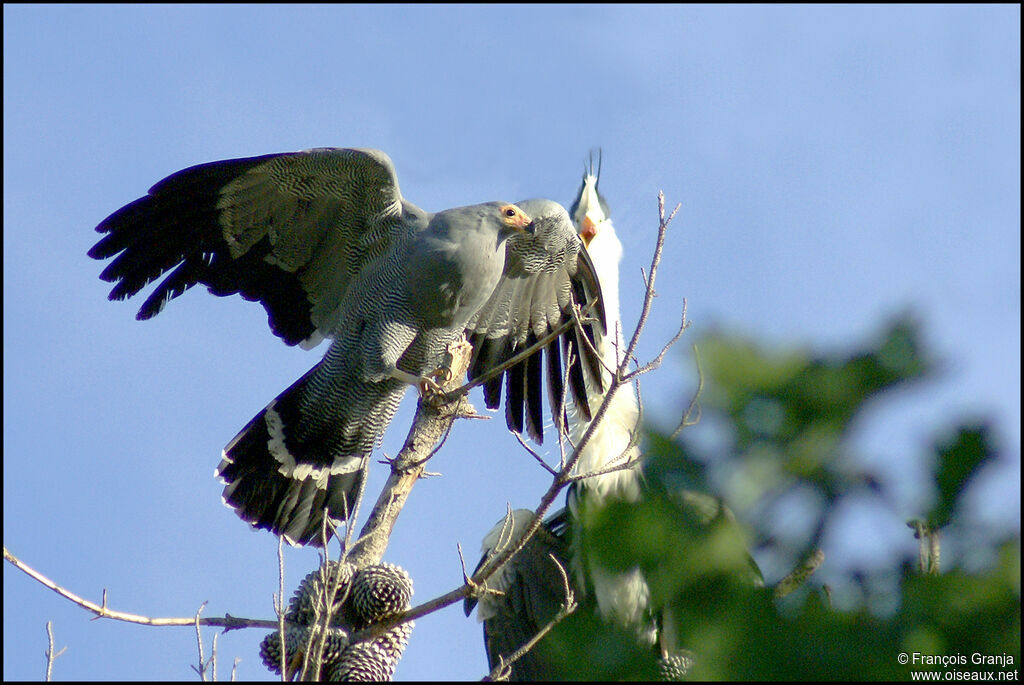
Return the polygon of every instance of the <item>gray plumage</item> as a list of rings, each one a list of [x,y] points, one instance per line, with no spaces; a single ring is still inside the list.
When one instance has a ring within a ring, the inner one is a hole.
[[[333,520],[345,520],[364,478],[369,455],[378,444],[409,384],[429,385],[448,344],[479,325],[506,350],[509,331],[544,331],[571,315],[572,304],[596,298],[599,288],[588,261],[575,258],[582,248],[570,225],[565,243],[533,243],[506,256],[504,244],[509,235],[527,238],[534,225],[528,214],[514,204],[494,202],[429,213],[402,198],[391,160],[381,151],[327,148],[202,164],[165,178],[145,196],[109,216],[96,229],[106,235],[88,253],[94,259],[114,258],[100,277],[115,284],[110,299],[128,298],[170,270],[139,310],[138,319],[154,317],[168,301],[200,282],[216,295],[240,294],[266,308],[271,329],[287,343],[310,347],[324,338],[334,339],[323,360],[270,403],[226,447],[216,473],[225,482],[224,499],[248,523],[284,535],[293,544],[321,544],[324,511]],[[510,294],[508,315],[478,315],[481,306],[503,291],[498,280],[511,269],[525,286]],[[548,256],[532,252],[557,245],[550,258],[558,278],[547,277]],[[574,392],[586,393],[582,380]]]

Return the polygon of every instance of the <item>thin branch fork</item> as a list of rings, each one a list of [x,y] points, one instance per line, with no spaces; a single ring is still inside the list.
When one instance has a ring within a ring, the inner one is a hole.
[[[655,292],[654,285],[663,250],[667,229],[681,206],[681,202],[677,204],[668,217],[665,216],[664,193],[660,189],[658,195],[659,217],[659,228],[644,299],[640,317],[623,359],[623,364],[627,360],[632,358],[636,349],[640,335],[645,325],[651,309]]]
[[[54,661],[66,651],[66,646],[55,652],[53,631],[52,630],[52,621],[47,621],[46,626],[46,630],[48,638],[48,647],[45,653],[47,661],[45,676],[45,680],[49,683],[52,679],[52,670]]]

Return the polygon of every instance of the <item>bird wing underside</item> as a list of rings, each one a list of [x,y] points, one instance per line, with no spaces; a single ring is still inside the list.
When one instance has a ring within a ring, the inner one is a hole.
[[[117,255],[101,274],[103,280],[115,283],[110,299],[126,299],[169,272],[142,305],[137,318],[148,319],[160,312],[167,302],[199,282],[216,295],[240,294],[244,299],[260,301],[268,312],[271,330],[289,344],[320,341],[338,323],[339,307],[354,276],[426,214],[402,199],[393,166],[386,154],[375,150],[321,148],[307,151],[211,162],[179,171],[156,184],[147,194],[110,215],[96,229],[105,235],[87,254],[99,260]]]
[[[506,388],[506,421],[509,429],[517,433],[525,432],[540,445],[543,441],[543,386],[547,385],[550,405],[556,426],[563,425],[565,380],[576,404],[590,419],[585,374],[590,375],[592,388],[601,388],[601,361],[595,346],[596,335],[605,331],[603,298],[594,267],[562,208],[555,211],[548,205],[542,205],[547,212],[533,236],[517,234],[508,240],[505,270],[492,296],[467,326],[467,336],[475,348],[469,371],[469,380],[475,380],[505,364],[516,355],[549,336],[567,323],[572,323],[558,337],[552,339],[538,352],[495,375],[483,384],[485,403],[492,410],[500,404],[503,380]],[[536,219],[539,212],[529,202],[517,203]],[[575,306],[580,308],[581,327],[573,323]],[[546,359],[547,383],[543,378]]]

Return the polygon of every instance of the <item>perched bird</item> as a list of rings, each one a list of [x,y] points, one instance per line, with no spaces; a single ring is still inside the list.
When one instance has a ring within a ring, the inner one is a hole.
[[[100,277],[115,284],[109,299],[126,299],[170,271],[144,302],[136,318],[147,319],[159,313],[167,302],[199,282],[219,297],[238,293],[265,306],[271,330],[288,344],[310,348],[326,337],[333,340],[323,359],[258,413],[227,446],[216,472],[225,484],[223,498],[249,524],[283,535],[292,544],[320,544],[324,512],[335,522],[346,519],[365,475],[369,454],[379,443],[409,384],[435,390],[447,346],[461,336],[488,341],[491,349],[517,350],[524,331],[541,338],[574,317],[573,307],[596,303],[599,316],[588,317],[586,336],[595,337],[603,327],[600,290],[591,262],[559,205],[524,202],[538,214],[508,202],[492,202],[429,213],[402,198],[391,160],[379,150],[323,148],[201,164],[181,171],[157,183],[148,194],[113,213],[96,227],[104,236],[87,254],[96,259],[113,258]],[[575,395],[585,396],[586,375],[577,368]],[[594,369],[599,363],[582,348],[575,357]],[[577,331],[566,329],[563,344],[577,346]]]
[[[643,473],[643,463],[638,442],[640,409],[632,384],[620,386],[581,452],[575,474],[596,474],[573,483],[568,492],[568,507],[550,516],[523,549],[487,582],[494,591],[479,598],[478,619],[483,623],[485,644],[492,669],[532,638],[554,618],[566,600],[566,582],[579,605],[576,613],[592,614],[601,622],[634,634],[638,648],[657,653],[666,672],[685,671],[690,659],[664,632],[664,620],[651,608],[649,585],[637,560],[622,559],[615,569],[608,568],[596,555],[590,525],[605,506],[612,503],[635,504],[650,494]],[[592,415],[601,404],[613,370],[620,365],[625,350],[619,312],[618,273],[623,247],[615,232],[607,202],[598,192],[600,164],[595,174],[592,158],[570,211],[575,226],[596,268],[607,319],[607,329],[596,332],[595,344],[603,364],[600,374],[585,375],[585,397],[572,396],[566,411],[568,436],[577,445],[590,427]],[[543,680],[582,677],[579,663],[566,663],[557,629],[511,665],[511,680]],[[715,497],[687,490],[679,490],[670,496],[681,516],[694,521],[699,528],[708,529],[720,523],[735,528],[731,515]],[[521,539],[534,513],[521,508],[498,523],[483,539],[481,566],[490,554]],[[476,602],[467,599],[464,610],[468,616]],[[600,473],[616,465],[619,469]],[[759,582],[751,573],[750,582]]]
[[[572,520],[580,520],[582,507],[601,507],[609,498],[634,503],[640,498],[641,456],[638,441],[640,410],[634,386],[630,384],[620,388],[611,398],[603,420],[597,424],[576,465],[577,474],[600,473],[575,483],[569,490],[568,502]],[[619,308],[619,269],[623,248],[612,223],[608,204],[598,191],[600,175],[600,161],[595,175],[592,159],[571,209],[575,225],[595,265],[600,282],[609,324],[607,331],[597,336],[597,349],[604,362],[605,388],[610,380],[608,369],[618,369],[625,351]],[[611,573],[592,559],[583,537],[584,526],[574,526],[572,530],[572,569],[581,586],[590,585],[602,618],[641,630],[645,639],[651,639],[649,626],[642,623],[649,599],[647,586],[639,569],[635,566],[624,572]],[[577,400],[568,408],[570,441],[577,445],[591,426],[589,412],[583,411],[583,403]],[[595,383],[587,387],[587,401],[594,413],[605,398],[601,386]],[[598,472],[613,466],[624,467],[607,473]]]

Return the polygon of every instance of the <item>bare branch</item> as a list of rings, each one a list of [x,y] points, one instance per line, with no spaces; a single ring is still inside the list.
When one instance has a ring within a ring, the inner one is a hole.
[[[320,578],[320,604],[313,604],[314,616],[312,625],[319,626],[319,631],[310,631],[305,649],[301,680],[321,680],[321,670],[329,629],[335,614],[335,608],[347,599],[351,584],[342,582],[344,570],[342,563],[337,563],[332,568],[329,564],[329,550],[325,547],[323,553],[322,562],[318,570]],[[337,595],[342,592],[341,598]],[[316,640],[315,647],[312,643]]]
[[[618,457],[609,461],[610,465],[603,468],[581,473],[573,474],[567,476],[566,480],[568,484],[586,480],[592,478],[630,469],[635,467],[643,461],[643,454],[638,454],[621,463],[616,464],[615,461],[622,459],[631,448],[627,447]]]
[[[391,474],[356,542],[348,556],[348,560],[358,568],[380,562],[387,545],[392,529],[413,485],[422,473],[436,443],[448,430],[456,417],[465,412],[466,399],[454,390],[447,390],[460,378],[465,375],[470,358],[468,345],[461,345],[452,350],[453,356],[450,379],[444,385],[446,393],[431,397],[421,397],[413,424],[403,447],[392,463]]]
[[[195,626],[197,621],[195,617],[156,618],[112,610],[106,606],[106,593],[104,589],[102,605],[86,600],[52,581],[17,558],[4,547],[3,552],[5,560],[26,574],[63,597],[94,614],[96,618],[105,618],[144,625],[155,626]],[[199,625],[219,627],[229,630],[252,627],[273,629],[277,627],[277,621],[241,618],[227,614],[223,617],[198,619]]]
[[[275,613],[278,619],[278,632],[281,644],[281,653],[280,658],[281,676],[283,681],[287,679],[287,643],[285,633],[285,608],[284,603],[285,587],[284,574],[283,535],[278,535],[278,542],[279,586],[279,592],[273,599]],[[328,518],[325,514],[324,519],[324,526],[326,527]]]
[[[522,447],[546,470],[553,476],[557,476],[558,471],[547,464],[543,457],[530,447],[525,441],[519,433],[513,433],[513,434]]]
[[[210,672],[212,675],[212,680],[216,682],[217,678],[216,670],[217,668],[217,649],[219,633],[214,633],[212,640],[210,663]]]
[[[52,668],[55,660],[65,652],[67,648],[66,646],[62,648],[56,653],[54,651],[54,640],[51,621],[47,621],[46,628],[48,639],[48,647],[45,654],[47,660],[45,676],[45,680],[49,683],[52,679]]]
[[[192,668],[199,674],[201,681],[207,682],[206,671],[206,662],[204,657],[200,623],[200,616],[207,603],[204,601],[197,610],[194,618],[194,622],[196,634],[198,651],[199,657],[198,668],[194,666]]]
[[[671,435],[669,439],[674,440],[684,428],[695,424],[700,420],[701,414],[701,408],[698,402],[704,386],[704,376],[702,366],[700,360],[698,347],[695,343],[692,347],[698,374],[698,384],[693,396],[678,425]],[[692,416],[696,411],[696,417]]]
[[[687,303],[684,297],[682,314],[680,326],[675,334],[663,347],[657,356],[642,366],[627,375],[626,380],[629,380],[636,376],[645,374],[659,367],[668,351],[682,336],[686,329],[690,327],[691,323],[686,316],[686,311]]]
[[[907,526],[914,530],[915,538],[919,540],[919,573],[924,574],[938,574],[940,569],[940,538],[939,531],[930,527],[927,523],[919,519],[916,519],[908,522]]]
[[[466,568],[465,560],[462,549],[461,543],[457,542],[457,550],[460,561],[464,583],[469,583],[470,577]]]
[[[655,292],[654,288],[655,280],[663,249],[667,230],[669,225],[674,218],[681,205],[677,204],[669,216],[665,218],[664,207],[664,193],[660,190],[658,195],[659,215],[659,226],[656,244],[650,270],[650,275],[646,282],[645,296],[639,319],[623,360],[629,359],[633,356],[641,333],[644,328],[651,309]]]

